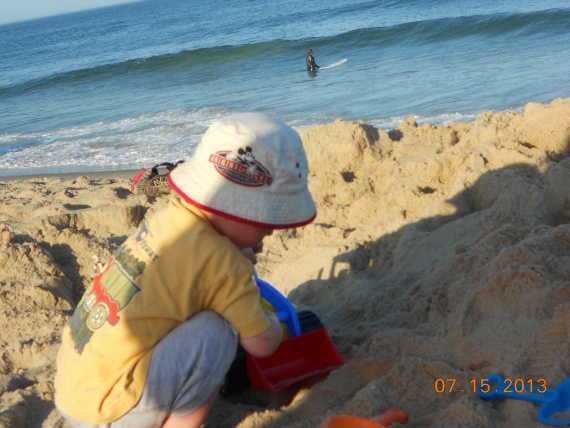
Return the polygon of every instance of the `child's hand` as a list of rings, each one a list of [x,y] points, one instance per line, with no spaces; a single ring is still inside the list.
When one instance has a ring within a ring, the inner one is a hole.
[[[255,265],[257,262],[257,258],[256,254],[258,254],[262,252],[263,248],[263,242],[260,242],[252,247],[251,247],[240,250],[242,254],[243,255]]]
[[[240,251],[244,257],[246,257],[254,266],[257,262],[257,257],[254,252],[254,251],[251,247],[249,248],[245,248],[241,250]]]
[[[253,356],[258,357],[266,357],[272,354],[278,347],[282,339],[283,333],[283,329],[275,313],[268,311],[264,311],[270,323],[269,327],[261,334],[250,338],[240,339],[240,343],[247,352]]]

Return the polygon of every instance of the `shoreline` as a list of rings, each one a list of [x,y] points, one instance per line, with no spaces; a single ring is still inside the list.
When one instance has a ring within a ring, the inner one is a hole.
[[[25,180],[37,178],[61,178],[67,180],[85,176],[96,178],[126,177],[131,178],[137,174],[141,168],[149,168],[163,161],[153,161],[145,164],[141,163],[124,163],[117,165],[65,165],[28,167],[0,170],[0,182],[5,182],[19,180]],[[437,121],[430,121],[425,118],[412,114],[407,117],[401,116],[393,116],[399,118],[398,122],[390,123],[390,126],[382,126],[378,124],[378,120],[336,118],[328,121],[307,126],[292,127],[300,134],[312,129],[329,126],[336,121],[340,121],[348,123],[357,123],[374,128],[379,131],[394,132],[412,116],[417,121],[418,125],[427,125],[438,128],[449,127],[450,123],[465,124],[472,124],[486,110],[482,110],[468,119],[462,120],[451,120],[447,119],[441,123]],[[518,112],[523,111],[524,105],[516,109],[507,109],[499,113]],[[180,160],[181,156],[174,155],[165,161]]]
[[[129,169],[127,170],[115,170],[95,171],[73,172],[51,173],[40,173],[20,175],[14,175],[0,176],[0,182],[7,182],[20,180],[24,181],[32,179],[40,179],[59,178],[65,180],[70,180],[85,176],[92,178],[133,178],[138,173],[139,169]]]
[[[150,168],[159,162],[150,162],[145,165],[141,164],[126,163],[121,165],[114,165],[102,166],[92,165],[74,166],[76,165],[31,167],[0,171],[0,182],[41,178],[61,178],[66,180],[86,176],[94,178],[110,178],[114,177],[131,178],[137,174],[141,168]],[[375,120],[337,118],[328,122],[293,128],[300,134],[313,129],[329,126],[336,121],[348,123],[358,123],[373,128],[381,132],[398,132],[399,128],[413,118],[418,126],[426,126],[438,128],[446,128],[454,125],[473,125],[481,115],[486,113],[507,114],[511,113],[522,114],[527,104],[542,104],[547,105],[559,99],[565,99],[565,97],[556,97],[545,103],[531,101],[517,108],[509,108],[502,110],[482,110],[475,114],[468,120],[459,120],[447,119],[442,123],[427,120],[414,114],[410,114],[407,118],[399,115],[400,121],[396,123],[392,123],[390,127],[377,125]],[[177,159],[181,156],[171,156]]]

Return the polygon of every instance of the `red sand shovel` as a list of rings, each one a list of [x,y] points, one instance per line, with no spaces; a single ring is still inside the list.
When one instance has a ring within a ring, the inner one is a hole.
[[[383,428],[395,423],[406,423],[408,419],[406,413],[402,410],[398,408],[391,408],[381,414],[369,419],[353,416],[341,415],[330,417],[326,420],[324,428]]]
[[[317,328],[307,332],[300,331],[299,315],[291,303],[272,286],[255,275],[255,279],[260,290],[261,297],[270,303],[275,309],[278,319],[287,326],[289,338],[282,341],[277,350],[270,356],[266,358],[257,358],[247,354],[247,370],[252,386],[260,390],[274,392],[305,379],[319,375],[323,375],[343,365],[345,361],[337,350],[320,320],[316,320]]]

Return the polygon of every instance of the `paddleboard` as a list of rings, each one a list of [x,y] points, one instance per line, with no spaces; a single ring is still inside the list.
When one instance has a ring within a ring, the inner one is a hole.
[[[347,59],[343,59],[339,61],[331,64],[319,67],[319,70],[326,69],[338,66],[343,64],[347,62]]]

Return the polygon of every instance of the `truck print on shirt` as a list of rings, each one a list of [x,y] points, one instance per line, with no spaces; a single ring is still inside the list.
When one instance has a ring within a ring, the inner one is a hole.
[[[114,327],[120,320],[119,313],[127,306],[132,299],[141,289],[133,279],[144,271],[145,263],[139,260],[131,254],[130,250],[120,247],[108,262],[104,270],[93,278],[93,284],[90,290],[86,291],[69,322],[72,337],[77,351],[81,353],[93,334],[107,324]]]

